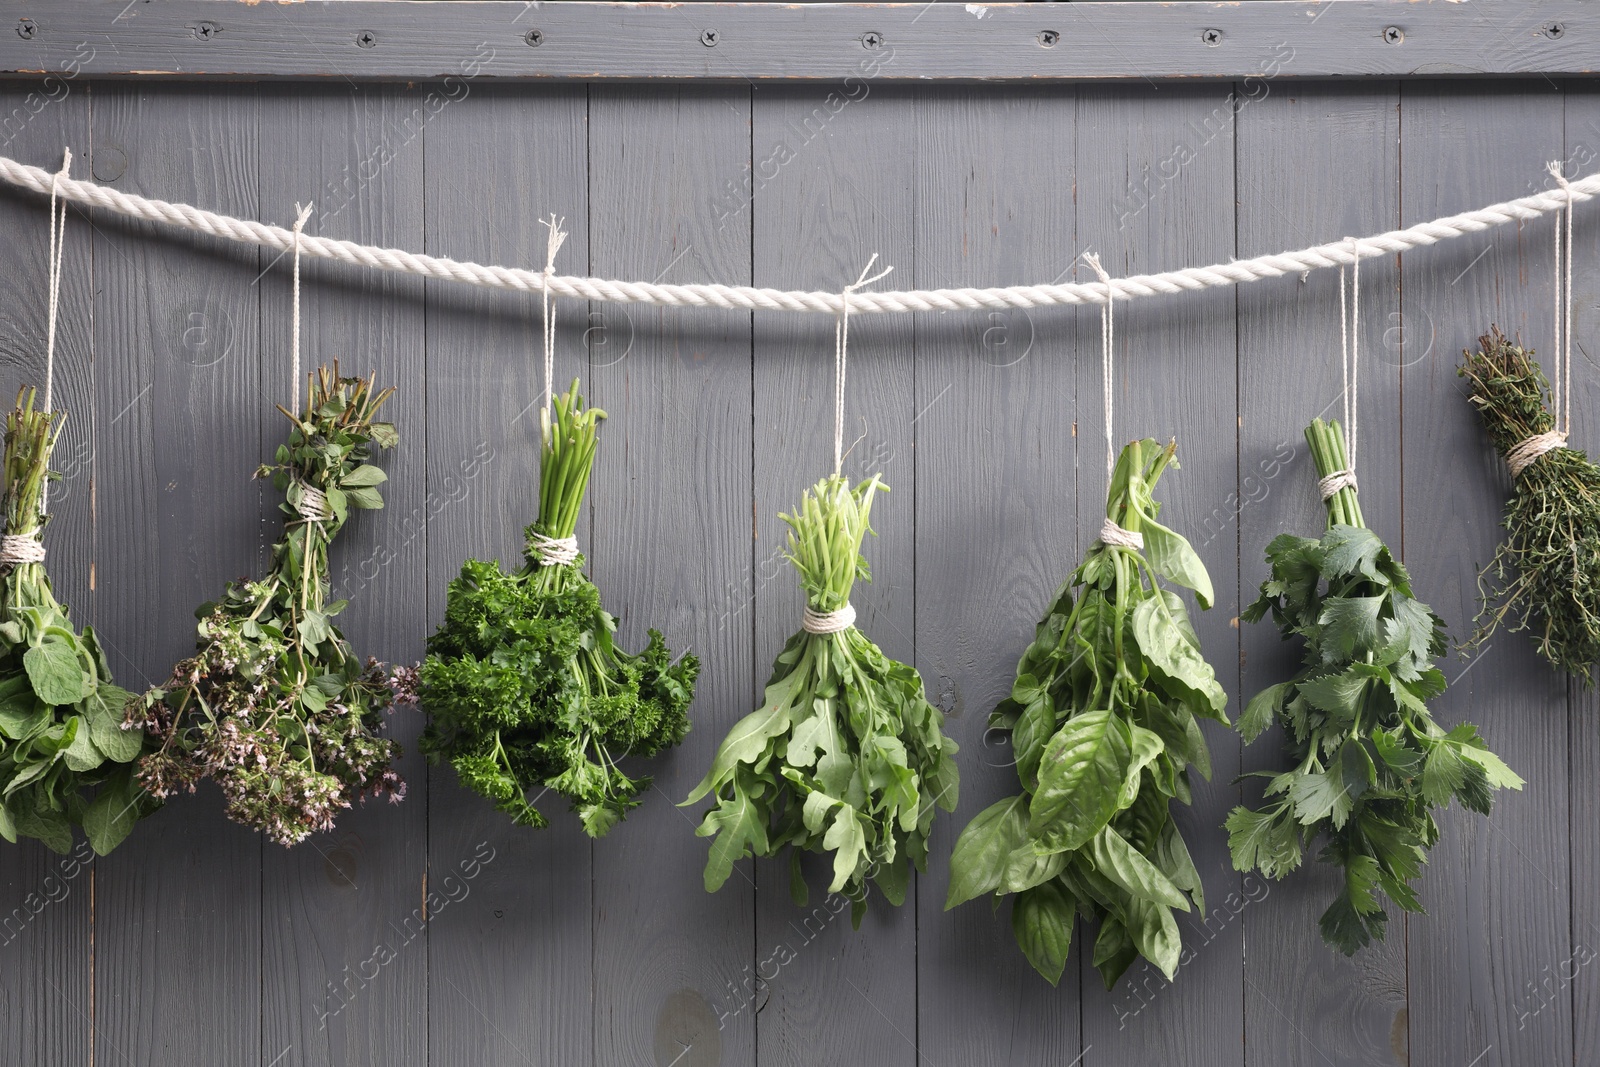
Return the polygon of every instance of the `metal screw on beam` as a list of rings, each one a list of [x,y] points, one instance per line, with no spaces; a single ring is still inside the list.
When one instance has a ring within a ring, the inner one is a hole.
[[[1050,48],[1055,46],[1059,42],[1060,36],[1058,31],[1050,30],[1046,30],[1038,33],[1038,41],[1042,47]]]
[[[1221,30],[1213,28],[1208,28],[1202,32],[1201,37],[1202,41],[1208,46],[1215,47],[1219,45],[1224,36]]]
[[[192,27],[192,32],[196,39],[203,41],[209,41],[214,39],[221,33],[221,27],[216,23],[208,20],[199,22]]]
[[[869,31],[861,36],[860,40],[864,48],[871,50],[881,49],[884,44],[884,38],[882,34],[874,31]]]
[[[1561,38],[1565,33],[1564,24],[1557,22],[1552,22],[1544,25],[1541,31],[1543,35],[1552,40]]]
[[[23,18],[19,20],[16,30],[19,37],[25,40],[30,40],[34,38],[37,32],[37,26],[31,19]]]
[[[700,40],[703,45],[707,47],[714,47],[718,44],[719,36],[718,32],[714,29],[706,29],[700,36]]]
[[[537,47],[541,45],[544,39],[542,31],[538,29],[531,29],[524,35],[525,42],[531,47]]]
[[[1403,42],[1405,34],[1399,27],[1394,26],[1390,26],[1385,28],[1382,35],[1385,42],[1391,44],[1398,44]]]
[[[355,38],[355,43],[362,48],[372,48],[376,46],[377,40],[375,33],[369,30],[365,31],[361,31]]]

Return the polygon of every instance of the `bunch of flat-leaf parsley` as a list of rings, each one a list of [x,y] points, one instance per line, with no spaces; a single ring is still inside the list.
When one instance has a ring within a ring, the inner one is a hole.
[[[430,640],[421,673],[420,698],[429,719],[420,746],[431,761],[448,760],[463,784],[491,800],[517,824],[544,828],[548,820],[533,804],[547,790],[569,801],[589,836],[601,837],[636,805],[652,779],[627,775],[618,762],[627,755],[647,757],[682,741],[699,663],[692,654],[673,660],[659,631],[650,630],[647,648],[635,656],[615,646],[616,620],[603,609],[598,590],[585,574],[574,538],[595,456],[600,409],[586,408],[576,382],[542,414],[539,521],[528,527],[524,566],[508,574],[495,561],[468,560],[450,584],[444,622]]]
[[[1319,921],[1324,940],[1348,955],[1385,934],[1384,897],[1407,912],[1423,910],[1412,885],[1440,833],[1432,812],[1457,798],[1467,809],[1488,814],[1494,788],[1521,788],[1524,782],[1488,749],[1469,722],[1446,731],[1435,722],[1426,704],[1443,693],[1446,679],[1432,661],[1447,648],[1443,621],[1413,595],[1408,572],[1364,522],[1354,486],[1346,485],[1327,498],[1328,527],[1320,539],[1281,534],[1266,549],[1272,575],[1240,618],[1256,623],[1270,611],[1285,640],[1298,638],[1305,644],[1304,666],[1291,680],[1271,686],[1251,699],[1238,727],[1248,743],[1275,721],[1283,728],[1290,769],[1268,777],[1265,800],[1257,809],[1236,808],[1226,822],[1234,866],[1278,878],[1300,867],[1305,847],[1325,838],[1320,858],[1343,869],[1343,887]],[[1305,433],[1321,478],[1348,469],[1341,426],[1316,419]]]

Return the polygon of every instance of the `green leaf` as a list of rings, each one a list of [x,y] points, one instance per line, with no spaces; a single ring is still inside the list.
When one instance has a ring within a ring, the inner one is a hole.
[[[1341,778],[1332,773],[1312,772],[1295,777],[1288,791],[1297,820],[1303,825],[1310,825],[1326,818],[1337,828],[1343,827],[1353,807],[1353,799],[1347,791]]]
[[[789,732],[792,710],[791,702],[800,691],[804,681],[801,672],[795,672],[767,687],[765,706],[741,719],[730,731],[719,747],[710,769],[680,806],[695,803],[727,779],[740,764],[753,764],[765,754],[770,740]]]
[[[1040,767],[1039,786],[1030,803],[1029,833],[1052,851],[1078,849],[1103,828],[1115,814],[1131,760],[1131,735],[1127,724],[1111,711],[1091,711],[1070,719],[1048,742]]]
[[[999,888],[1003,893],[1016,893],[1024,891],[1055,878],[1061,873],[1067,862],[1067,852],[1041,854],[1031,842],[1023,842],[1007,857]]]
[[[1190,909],[1189,899],[1155,864],[1128,844],[1126,840],[1111,827],[1106,827],[1091,840],[1089,855],[1097,872],[1131,895],[1185,911]]]
[[[1336,723],[1354,722],[1363,693],[1372,680],[1370,676],[1360,671],[1359,663],[1342,672],[1329,674],[1299,681],[1296,686],[1299,693],[1314,707],[1329,714]]]
[[[86,673],[74,646],[52,634],[23,654],[23,664],[34,691],[42,701],[55,707],[76,704],[91,692],[95,683],[93,675]]]
[[[92,770],[100,765],[104,760],[104,756],[93,743],[91,736],[91,729],[85,726],[81,716],[74,716],[67,721],[75,721],[77,725],[70,743],[62,753],[62,758],[69,770],[81,773]]]
[[[1380,555],[1387,555],[1387,550],[1383,543],[1370,529],[1339,524],[1332,527],[1324,536],[1321,543],[1323,553],[1321,576],[1328,581],[1359,574],[1372,581],[1387,584],[1387,578],[1375,567]]]
[[[1158,595],[1147,598],[1138,605],[1133,614],[1133,631],[1141,652],[1153,667],[1170,682],[1198,698],[1193,706],[1226,724],[1225,710],[1227,697],[1212,668],[1186,633],[1187,625],[1180,626],[1175,620],[1184,615],[1181,601],[1169,591],[1159,590]]]
[[[1331,663],[1351,659],[1378,649],[1382,643],[1379,628],[1379,613],[1388,598],[1381,595],[1366,597],[1328,597],[1322,601],[1322,611],[1318,620],[1322,628],[1323,654],[1324,662]]]
[[[1456,747],[1448,742],[1441,741],[1430,745],[1420,782],[1424,798],[1430,806],[1441,807],[1447,806],[1451,798],[1466,783],[1466,769]]]
[[[340,486],[345,489],[376,486],[382,484],[388,480],[386,472],[376,466],[365,464],[357,467],[341,479]]]
[[[1387,917],[1381,910],[1364,915],[1357,911],[1347,893],[1341,893],[1324,913],[1318,923],[1324,940],[1348,956],[1352,956],[1375,939],[1382,941]]]
[[[1010,854],[1024,843],[1027,830],[1026,797],[1018,795],[997,802],[976,815],[962,831],[954,847],[950,863],[950,881],[945,903],[946,910],[999,888]]]
[[[360,487],[343,490],[350,506],[359,509],[373,510],[382,509],[385,505],[377,488]]]
[[[68,854],[72,848],[72,832],[70,822],[63,813],[46,808],[30,809],[12,811],[16,830],[18,834],[35,838],[59,854]]]
[[[95,745],[108,759],[118,763],[129,763],[140,755],[144,740],[142,731],[135,729],[123,729],[124,711],[133,694],[114,685],[102,682],[84,703],[84,716],[88,722],[90,735]]]
[[[1169,981],[1174,977],[1180,961],[1182,951],[1181,934],[1169,907],[1140,897],[1131,897],[1128,906],[1128,932],[1140,954],[1157,967]]]
[[[1274,722],[1277,714],[1281,708],[1286,694],[1296,683],[1282,682],[1264,689],[1251,699],[1236,726],[1246,744],[1251,743]]]
[[[1106,989],[1111,989],[1138,955],[1138,950],[1126,927],[1114,917],[1108,916],[1102,919],[1091,962],[1100,973]]]
[[[1015,938],[1030,964],[1054,986],[1059,983],[1070,948],[1072,928],[1075,916],[1075,904],[1055,880],[1024,890],[1013,903],[1011,920]]]
[[[104,784],[84,812],[83,828],[91,846],[97,855],[106,855],[126,838],[142,814],[140,809],[148,796],[135,780],[131,769],[120,771]]]
[[[853,880],[860,865],[864,862],[866,850],[866,837],[854,809],[848,805],[841,805],[834,817],[834,821],[823,840],[824,848],[834,850],[833,879],[829,887],[829,892],[838,892]]]
[[[766,832],[755,802],[746,791],[736,784],[732,796],[720,799],[718,806],[708,811],[696,832],[697,836],[716,836],[711,846],[704,874],[704,884],[707,892],[714,892],[727,880],[736,861],[750,855],[766,855],[769,851]]]
[[[1233,808],[1225,823],[1229,836],[1229,846],[1234,868],[1239,871],[1259,870],[1268,877],[1279,878],[1299,867],[1303,859],[1299,828],[1286,808],[1280,807],[1258,812],[1241,807]]]
[[[1198,604],[1203,609],[1210,609],[1214,600],[1213,586],[1208,574],[1198,555],[1186,539],[1150,518],[1141,519],[1141,531],[1144,541],[1146,555],[1153,569],[1171,582],[1193,590]]]

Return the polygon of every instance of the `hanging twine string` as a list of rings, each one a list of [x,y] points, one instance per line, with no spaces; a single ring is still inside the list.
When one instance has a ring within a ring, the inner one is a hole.
[[[1562,175],[1560,161],[1551,161],[1546,167],[1565,196],[1565,219],[1558,218],[1553,228],[1554,260],[1557,275],[1553,308],[1553,341],[1550,372],[1552,430],[1521,440],[1506,453],[1506,461],[1514,479],[1542,455],[1554,449],[1565,447],[1570,434],[1571,415],[1572,237],[1574,196],[1572,184]]]
[[[1115,461],[1114,410],[1115,380],[1114,353],[1114,292],[1109,274],[1105,271],[1097,254],[1085,253],[1083,257],[1105,286],[1103,301],[1101,305],[1103,398],[1103,416],[1108,484],[1114,473]],[[1128,548],[1138,551],[1144,548],[1143,534],[1125,529],[1108,517],[1103,520],[1098,539],[1107,546]]]
[[[856,281],[842,290],[841,312],[836,320],[835,411],[833,446],[835,465],[834,474],[839,474],[842,468],[848,338],[848,326],[853,292],[886,277],[895,268],[891,266],[868,278],[868,274],[879,255],[874,252]]]
[[[1345,487],[1357,492],[1356,462],[1358,443],[1359,394],[1359,261],[1361,253],[1360,242],[1351,237],[1352,265],[1348,306],[1345,270],[1340,268],[1340,306],[1341,366],[1343,381],[1343,411],[1348,440],[1347,468],[1333,472],[1318,481],[1319,491],[1324,501]]]
[[[542,291],[543,403],[547,411],[553,404],[555,341],[555,308],[549,281],[554,275],[555,259],[568,234],[562,227],[565,221],[552,214],[548,220],[539,220],[547,229],[547,261],[543,272],[546,283]],[[573,565],[580,556],[577,537],[553,538],[533,531],[532,544],[538,554],[541,566]]]
[[[559,220],[553,213],[548,220],[539,221],[548,228],[547,247],[547,262],[543,272],[545,283],[542,289],[543,359],[544,404],[546,408],[552,406],[555,345],[555,308],[550,281],[554,276],[554,267],[556,255],[569,234],[561,228],[564,224],[564,218]]]
[[[292,262],[292,328],[291,351],[292,373],[292,410],[298,420],[300,416],[300,387],[301,367],[300,344],[300,277],[301,241],[303,226],[312,213],[313,203],[307,203],[303,208],[296,202],[297,217],[293,227]]]
[[[820,635],[824,635],[841,632],[851,627],[856,619],[856,612],[852,605],[847,603],[839,609],[829,612],[817,612],[807,606],[802,617],[802,627],[805,632]]]
[[[7,534],[0,537],[0,570],[8,571],[17,564],[43,562],[46,555],[44,544],[33,534],[17,535]]]

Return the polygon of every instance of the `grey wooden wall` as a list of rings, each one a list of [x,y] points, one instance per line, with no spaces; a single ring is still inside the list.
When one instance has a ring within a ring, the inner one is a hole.
[[[608,421],[582,543],[630,644],[651,624],[704,660],[692,735],[664,760],[648,804],[596,845],[564,817],[548,832],[520,831],[415,756],[416,714],[395,715],[412,790],[403,804],[350,811],[334,832],[287,851],[223,820],[214,789],[172,802],[108,859],[78,863],[30,846],[0,848],[0,1064],[62,1064],[953,1065],[1518,1065],[1592,1062],[1600,1031],[1600,705],[1542,668],[1520,637],[1448,664],[1444,719],[1472,718],[1530,785],[1483,819],[1450,812],[1422,887],[1429,915],[1393,923],[1390,942],[1349,962],[1321,946],[1314,923],[1332,886],[1316,866],[1279,885],[1232,872],[1219,823],[1240,795],[1234,773],[1276,763],[1276,747],[1211,730],[1218,774],[1182,819],[1214,910],[1184,928],[1192,956],[1171,985],[1145,967],[1107,994],[1078,949],[1059,989],[1039,981],[982,903],[943,913],[948,848],[965,819],[1015,784],[1006,748],[984,731],[1037,614],[1095,532],[1103,500],[1098,318],[1091,309],[856,319],[850,387],[853,474],[881,469],[891,486],[867,550],[877,581],[856,593],[867,633],[920,668],[963,748],[961,810],[940,822],[932,867],[901,910],[875,907],[863,927],[791,906],[781,865],[746,862],[718,895],[703,892],[695,813],[675,809],[729,725],[749,709],[801,607],[776,518],[828,462],[831,323],[822,317],[562,306],[559,374],[582,374]],[[837,288],[878,251],[900,286],[1018,283],[1070,276],[1079,251],[1098,250],[1115,273],[1163,270],[1373,232],[1521,194],[1545,182],[1545,159],[1589,171],[1600,153],[1600,97],[1589,85],[1498,81],[905,87],[867,77],[847,84],[491,86],[465,78],[410,85],[0,83],[0,154],[54,167],[65,142],[110,186],[283,223],[297,200],[316,200],[315,232],[483,261],[539,266],[546,211],[568,218],[564,270],[609,276]],[[97,625],[124,684],[154,683],[191,646],[191,607],[263,561],[278,520],[251,470],[279,440],[289,372],[287,260],[74,210],[69,223],[57,397],[69,414],[50,540],[53,576],[80,619]],[[387,510],[360,516],[335,549],[348,632],[362,650],[414,661],[464,555],[515,557],[536,500],[536,305],[527,299],[313,264],[306,269],[305,339],[310,359],[339,358],[399,386]],[[1295,655],[1270,630],[1233,621],[1263,575],[1262,548],[1275,533],[1320,527],[1302,426],[1337,405],[1337,277],[1327,272],[1119,308],[1118,436],[1177,436],[1183,463],[1160,494],[1211,570],[1219,599],[1199,628],[1235,704],[1288,669]],[[1500,230],[1364,267],[1362,482],[1368,518],[1404,552],[1422,594],[1464,635],[1508,483],[1460,393],[1456,355],[1493,321],[1543,348],[1550,332],[1550,222]],[[41,378],[47,220],[40,198],[0,189],[0,388]],[[1587,211],[1578,226],[1579,342],[1594,336],[1597,229]],[[1579,362],[1578,442],[1595,444],[1593,371]]]

